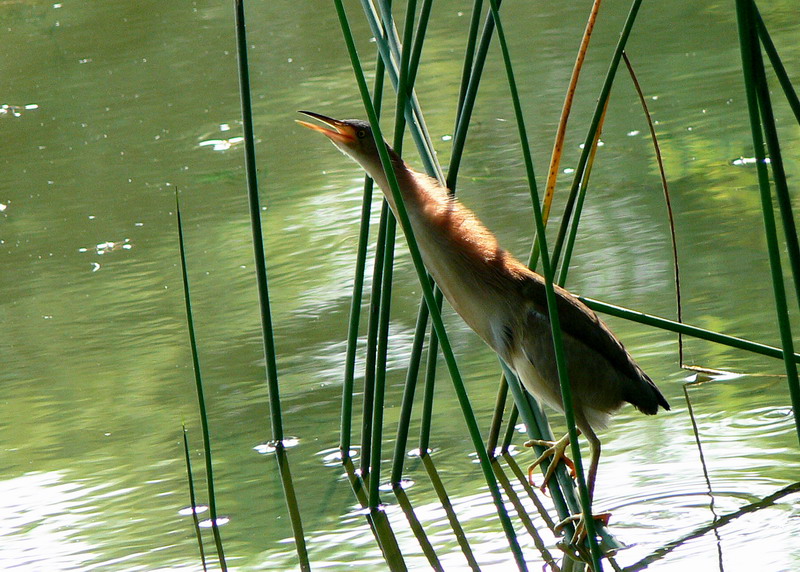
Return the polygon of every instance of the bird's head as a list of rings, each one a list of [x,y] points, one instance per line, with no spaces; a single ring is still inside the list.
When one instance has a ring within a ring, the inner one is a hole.
[[[299,124],[321,133],[330,139],[336,147],[361,165],[373,178],[383,173],[380,157],[370,124],[366,121],[353,119],[347,120],[339,120],[320,114],[308,111],[299,111],[303,114],[318,120],[325,125],[320,125],[298,120]],[[394,162],[400,159],[395,152],[387,146],[390,156]]]

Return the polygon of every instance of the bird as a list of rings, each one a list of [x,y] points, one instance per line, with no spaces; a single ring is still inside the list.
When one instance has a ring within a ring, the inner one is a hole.
[[[386,148],[424,265],[455,311],[516,375],[528,392],[557,411],[564,412],[548,310],[544,278],[502,248],[494,234],[444,186],[435,179],[412,169],[387,143]],[[667,411],[671,408],[661,391],[597,314],[566,289],[553,284],[555,293],[576,425],[590,445],[590,462],[587,481],[588,495],[592,499],[602,446],[595,431],[605,428],[612,414],[628,402],[645,415],[655,415],[661,407]],[[382,165],[376,141],[369,123],[358,119],[338,120],[312,111],[299,111],[323,125],[297,120],[299,124],[323,134],[344,154],[357,162],[380,187],[392,211],[397,216],[397,206]],[[567,435],[551,446],[534,464],[541,462],[548,454],[567,461],[565,450],[570,440]],[[554,461],[545,479],[545,487],[556,465]]]

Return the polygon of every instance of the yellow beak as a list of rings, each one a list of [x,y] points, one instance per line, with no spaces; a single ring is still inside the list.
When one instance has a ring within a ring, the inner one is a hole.
[[[295,120],[300,125],[321,133],[334,141],[345,143],[351,143],[356,140],[356,136],[354,128],[345,122],[320,114],[308,111],[300,111],[298,112],[316,119],[333,128],[333,129],[299,120]]]

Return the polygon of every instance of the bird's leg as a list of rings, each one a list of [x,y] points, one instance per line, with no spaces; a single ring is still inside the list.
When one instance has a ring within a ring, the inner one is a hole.
[[[582,423],[580,428],[590,445],[590,464],[587,479],[587,486],[590,502],[593,498],[595,484],[601,450],[601,444],[599,439],[591,427],[588,423]],[[576,522],[575,533],[570,544],[575,545],[580,544],[586,537],[586,531],[584,518],[582,513],[573,515],[562,521],[553,529],[557,535],[569,522]],[[607,512],[592,514],[593,519],[607,525],[610,517],[612,513]]]
[[[530,440],[524,443],[524,446],[531,447],[536,445],[548,447],[528,468],[528,478],[532,486],[535,486],[533,482],[533,470],[546,459],[551,456],[553,457],[552,461],[547,470],[544,476],[544,480],[539,490],[544,492],[557,467],[559,461],[563,461],[569,467],[571,476],[575,478],[575,468],[571,459],[566,455],[565,451],[570,442],[569,434],[567,434],[556,442],[544,440]]]
[[[588,473],[587,487],[590,500],[593,499],[593,495],[601,451],[601,442],[587,422],[584,432],[584,434],[590,446],[590,465]]]

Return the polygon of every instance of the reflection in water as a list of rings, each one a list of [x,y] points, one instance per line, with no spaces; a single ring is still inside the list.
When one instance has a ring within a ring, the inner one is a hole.
[[[0,482],[0,501],[3,517],[0,521],[0,534],[4,540],[0,564],[3,569],[76,569],[92,558],[97,548],[81,532],[90,527],[94,512],[90,510],[94,495],[102,490],[90,490],[77,483],[71,483],[65,480],[63,472],[54,471],[47,473],[32,473]]]

